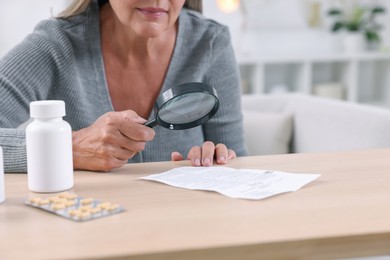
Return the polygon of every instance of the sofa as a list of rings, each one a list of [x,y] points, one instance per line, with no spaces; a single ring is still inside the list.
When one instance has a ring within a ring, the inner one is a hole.
[[[299,94],[273,94],[263,95],[242,95],[242,104],[244,120],[244,133],[249,155],[266,155],[275,154],[344,151],[358,149],[383,148],[390,147],[390,110],[382,108],[339,100],[329,99],[311,95]]]

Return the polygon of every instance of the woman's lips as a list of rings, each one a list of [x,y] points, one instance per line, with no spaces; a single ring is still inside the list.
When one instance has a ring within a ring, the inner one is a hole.
[[[158,18],[168,12],[163,9],[159,8],[155,8],[149,7],[151,8],[138,8],[139,11],[146,16],[149,17]]]

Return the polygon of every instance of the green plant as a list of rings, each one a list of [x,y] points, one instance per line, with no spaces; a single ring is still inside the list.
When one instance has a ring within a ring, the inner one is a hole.
[[[331,27],[331,31],[336,32],[342,30],[346,30],[352,32],[362,32],[365,36],[367,42],[372,43],[380,43],[380,37],[379,32],[382,28],[382,24],[381,26],[376,20],[376,16],[380,14],[384,14],[386,11],[384,7],[378,6],[361,5],[357,4],[350,6],[344,4],[342,8],[334,7],[330,9],[327,14],[333,18],[334,22],[333,26]]]

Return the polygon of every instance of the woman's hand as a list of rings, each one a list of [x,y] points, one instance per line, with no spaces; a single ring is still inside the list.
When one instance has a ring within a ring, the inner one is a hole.
[[[134,111],[129,110],[118,112],[109,112],[103,115],[99,118],[89,127],[73,132],[73,158],[74,168],[78,169],[100,171],[108,171],[122,166],[127,163],[128,159],[133,157],[137,152],[142,151],[145,147],[145,143],[153,139],[156,134],[153,129],[143,125],[146,120],[137,115]]]
[[[214,157],[217,164],[226,164],[230,160],[236,158],[236,153],[232,150],[227,148],[225,144],[220,144],[214,145],[214,142],[207,141],[203,143],[202,147],[196,146],[192,147],[187,156],[187,159],[190,160],[193,166],[209,166],[213,165]],[[183,156],[177,152],[173,152],[171,155],[172,161],[178,161],[183,160]]]

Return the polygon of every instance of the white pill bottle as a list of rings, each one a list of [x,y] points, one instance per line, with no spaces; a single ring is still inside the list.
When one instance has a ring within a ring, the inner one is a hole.
[[[73,166],[72,143],[72,133],[71,126],[61,117],[65,116],[65,102],[60,100],[49,100],[45,101],[35,101],[30,103],[30,116],[33,120],[26,128],[27,167],[28,181],[28,187],[30,191],[37,192],[47,193],[64,191],[73,187]]]

